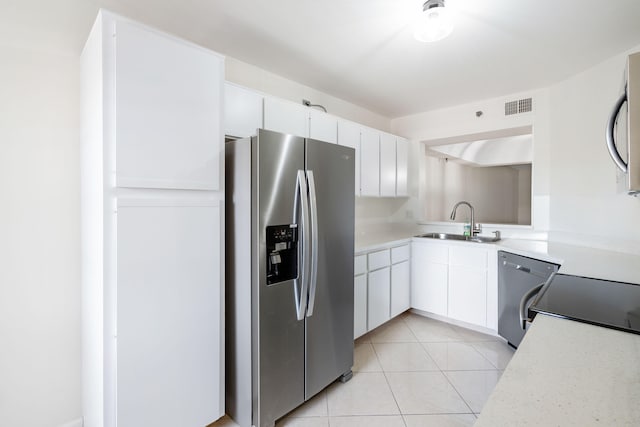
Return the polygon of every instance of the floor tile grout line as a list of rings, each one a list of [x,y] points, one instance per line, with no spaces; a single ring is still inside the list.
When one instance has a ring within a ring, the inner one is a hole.
[[[446,374],[446,371],[441,371],[447,381],[465,404],[471,412],[472,413],[473,413],[473,409],[472,409],[470,404],[467,401],[462,395],[462,394],[455,386],[450,379]]]
[[[497,370],[500,368],[496,365],[498,364],[495,364],[487,357],[474,346],[473,343],[469,343],[469,346],[472,348],[486,360],[488,361],[490,365],[495,367],[496,371]]]
[[[392,387],[387,376],[386,371],[385,373],[383,369],[383,373],[385,380],[393,398],[398,410],[398,412],[401,416],[403,414]],[[375,346],[373,346],[374,352],[379,363],[382,368],[382,364],[380,363],[380,359],[375,348]],[[407,425],[403,417],[402,416],[402,420],[405,427],[407,427]]]

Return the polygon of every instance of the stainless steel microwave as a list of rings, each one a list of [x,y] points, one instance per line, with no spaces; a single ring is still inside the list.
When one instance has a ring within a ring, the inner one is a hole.
[[[607,147],[612,158],[618,169],[618,185],[620,191],[630,195],[636,196],[640,195],[640,52],[629,55],[625,75],[625,84],[623,93],[616,102],[607,124],[606,137]]]

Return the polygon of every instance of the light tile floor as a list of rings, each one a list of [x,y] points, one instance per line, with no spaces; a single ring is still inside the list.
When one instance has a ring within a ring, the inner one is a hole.
[[[513,354],[513,350],[498,338],[406,312],[355,341],[353,379],[344,384],[335,382],[312,399],[277,422],[276,427],[457,427],[472,425]],[[236,427],[234,422],[225,417],[209,427]]]

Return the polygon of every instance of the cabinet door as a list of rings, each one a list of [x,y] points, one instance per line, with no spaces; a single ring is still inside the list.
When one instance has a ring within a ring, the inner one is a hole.
[[[487,270],[460,266],[450,266],[449,271],[448,310],[448,316],[454,319],[481,326],[486,326],[487,308],[486,302],[487,298]]]
[[[292,102],[275,98],[267,97],[264,100],[264,128],[273,131],[304,137],[308,137],[309,117],[309,108],[296,104]]]
[[[366,274],[355,276],[354,281],[354,338],[357,338],[367,332],[367,278]]]
[[[382,133],[380,135],[380,195],[386,197],[396,197],[396,137],[393,135]]]
[[[396,316],[410,308],[410,274],[409,261],[405,261],[391,266],[391,317]]]
[[[498,328],[499,309],[498,306],[498,254],[496,249],[488,249],[487,270],[487,319],[486,324],[487,328],[491,329],[497,332]]]
[[[440,315],[447,316],[448,282],[448,266],[447,262],[448,256],[448,246],[439,244],[413,243],[411,249],[411,307],[420,310]]]
[[[380,196],[380,167],[379,132],[368,128],[361,128],[361,140],[360,145],[361,157],[361,196]]]
[[[116,185],[122,187],[219,190],[222,146],[222,100],[224,64],[222,57],[205,49],[126,22],[116,22],[115,75],[115,107]]]
[[[396,196],[408,196],[408,152],[409,144],[407,140],[402,138],[397,138],[396,145]]]
[[[368,273],[368,326],[369,330],[376,328],[390,319],[390,268],[388,267]]]
[[[221,378],[222,314],[220,279],[220,212],[216,202],[188,203],[180,201],[119,200],[117,216],[117,287],[115,307],[117,327],[117,390],[118,426],[153,426],[206,425],[220,417],[225,409],[217,406],[221,402],[220,385],[225,381]]]
[[[225,85],[224,110],[224,133],[227,135],[242,138],[251,136],[257,134],[257,129],[262,128],[263,106],[263,96],[258,93],[242,87],[227,82]]]
[[[360,163],[360,126],[354,123],[341,120],[338,123],[338,138],[337,140],[338,144],[354,148],[356,153],[355,162],[355,195],[358,196],[361,194],[360,185],[360,173],[361,168]]]
[[[309,109],[309,138],[332,143],[337,143],[337,118],[320,111],[313,109]]]

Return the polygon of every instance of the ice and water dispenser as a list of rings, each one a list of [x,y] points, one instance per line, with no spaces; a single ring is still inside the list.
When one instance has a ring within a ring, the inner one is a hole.
[[[296,224],[285,224],[287,225],[266,226],[266,243],[267,255],[266,259],[267,267],[267,284],[270,285],[286,281],[296,279],[298,272],[298,230]]]

